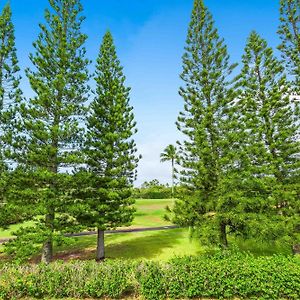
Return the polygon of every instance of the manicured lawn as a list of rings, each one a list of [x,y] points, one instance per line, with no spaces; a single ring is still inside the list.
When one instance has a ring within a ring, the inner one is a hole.
[[[129,233],[109,234],[105,235],[106,257],[112,259],[135,259],[140,260],[144,259],[159,260],[167,260],[175,256],[194,255],[200,253],[203,249],[196,240],[190,240],[190,236],[187,229],[173,229],[171,230],[155,231],[137,232]],[[166,212],[164,207],[173,205],[174,200],[170,199],[140,199],[136,201],[137,212],[131,228],[144,227],[158,227],[172,224],[162,219]],[[84,236],[72,239],[70,244],[56,248],[56,258],[65,259],[94,259],[95,255],[96,241],[96,236]]]
[[[158,260],[167,260],[175,256],[196,255],[205,251],[214,251],[214,249],[209,249],[200,245],[197,239],[191,239],[187,229],[174,229],[170,230],[125,233],[111,234],[105,234],[106,257],[112,259],[134,259],[141,260],[145,259]],[[130,228],[151,227],[155,227],[171,225],[169,222],[165,221],[163,217],[166,213],[165,206],[173,206],[174,200],[170,199],[138,199],[136,203],[137,212],[135,214],[135,218]],[[70,239],[68,245],[55,247],[55,257],[59,259],[69,260],[70,259],[93,259],[95,255],[96,241],[96,236],[83,236]],[[282,244],[273,245],[250,240],[246,241],[230,238],[229,241],[231,246],[243,251],[249,251],[256,255],[290,254],[291,250],[289,246]],[[11,237],[13,231],[27,224],[31,225],[33,223],[29,222],[22,225],[14,225],[8,230],[4,231],[0,231],[0,238]],[[2,247],[0,245],[0,253]]]
[[[142,199],[137,199],[135,205],[137,210],[135,214],[135,218],[130,228],[145,227],[152,227],[159,226],[170,225],[170,223],[164,220],[163,217],[165,213],[165,206],[172,206],[175,200],[169,199],[153,199],[155,200],[149,199],[146,200]],[[7,238],[13,236],[13,232],[17,230],[22,226],[28,226],[33,225],[34,222],[26,222],[22,224],[17,224],[10,226],[10,228],[6,230],[0,229],[0,238]]]
[[[167,260],[176,256],[195,255],[204,250],[196,240],[190,240],[188,229],[173,229],[171,230],[153,231],[128,233],[110,234],[105,235],[106,253],[106,258],[117,259],[136,259]],[[173,206],[174,200],[170,199],[146,199],[148,200],[140,199],[136,201],[137,212],[131,228],[146,227],[158,227],[172,224],[163,219],[166,212],[166,206]],[[83,236],[81,237],[71,238],[68,245],[55,247],[55,257],[59,259],[94,259],[96,244],[96,236]],[[0,231],[0,237],[10,237],[13,231],[23,225],[14,225],[8,230],[4,231]]]
[[[9,229],[5,230],[4,230],[0,228],[0,238],[8,238],[13,236],[13,232],[17,231],[17,230],[23,226],[24,227],[33,225],[34,223],[33,221],[30,221],[19,224],[15,224],[10,226]]]
[[[140,232],[116,234],[107,234],[105,237],[106,253],[106,257],[110,259],[134,259],[141,260],[145,259],[158,260],[168,260],[173,257],[198,254],[204,251],[204,250],[196,240],[190,240],[188,230],[184,229],[173,229],[171,230],[167,230],[151,232]],[[96,240],[96,236],[86,236],[82,237],[74,238],[73,243],[60,247],[56,248],[56,258],[63,259],[93,259],[95,256]]]
[[[246,251],[250,252],[256,256],[266,256],[276,254],[280,254],[287,255],[291,254],[291,246],[288,244],[282,242],[281,244],[280,242],[274,243],[260,242],[254,239],[244,240],[236,238],[236,239],[231,238],[229,241],[231,245],[236,247],[241,251]]]
[[[155,227],[167,225],[171,225],[171,223],[164,220],[163,216],[167,213],[165,209],[167,206],[172,207],[174,203],[174,199],[137,199],[136,202],[136,207],[137,209],[133,223],[131,227]]]
[[[112,259],[136,259],[141,260],[145,259],[158,260],[167,260],[175,256],[194,255],[200,253],[203,249],[196,240],[191,240],[187,229],[171,229],[173,230],[151,231],[126,233],[110,234],[105,235],[105,245],[106,257]],[[171,199],[138,199],[136,202],[137,211],[131,228],[146,227],[151,227],[162,226],[171,224],[163,219],[166,206],[172,206],[175,201]],[[70,239],[70,244],[64,246],[56,247],[56,258],[61,259],[94,259],[95,255],[96,241],[96,236],[85,236]]]

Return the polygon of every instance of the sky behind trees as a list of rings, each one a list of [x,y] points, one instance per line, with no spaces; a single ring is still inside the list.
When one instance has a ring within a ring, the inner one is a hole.
[[[83,26],[83,31],[88,35],[87,48],[89,58],[93,60],[90,69],[93,73],[101,40],[106,30],[110,29],[114,37],[118,52],[127,80],[127,85],[132,87],[131,99],[139,129],[136,139],[138,148],[143,157],[139,164],[139,170],[137,184],[156,178],[163,182],[171,182],[171,166],[167,163],[160,163],[160,154],[167,145],[174,142],[181,137],[174,124],[184,103],[178,94],[178,89],[181,84],[179,77],[182,64],[181,60],[193,3],[193,0],[82,0],[86,20]],[[279,22],[279,0],[228,0],[224,1],[212,0],[205,0],[206,5],[212,13],[221,36],[225,38],[231,57],[232,62],[239,62],[245,46],[247,38],[251,30],[256,29],[260,35],[267,39],[270,46],[275,47],[279,44],[279,39],[276,33]],[[10,0],[13,12],[13,19],[16,29],[16,42],[20,64],[22,70],[31,65],[28,56],[33,49],[32,44],[39,32],[38,23],[43,22],[44,9],[48,6],[48,0]],[[22,88],[26,97],[32,96],[27,79],[22,71]],[[1,8],[8,0],[0,0]],[[95,83],[90,83],[93,88]]]

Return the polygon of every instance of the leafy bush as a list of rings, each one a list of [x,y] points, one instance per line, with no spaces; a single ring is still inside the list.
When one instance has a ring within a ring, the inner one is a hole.
[[[158,264],[153,262],[148,262],[148,263],[140,265],[137,270],[136,274],[137,280],[139,284],[140,290],[139,292],[146,297],[146,299],[152,300],[156,300],[165,299],[167,286],[166,286],[164,269]]]
[[[49,297],[62,298],[70,297],[79,298],[90,297],[99,298],[103,297],[118,298],[128,295],[138,295],[150,300],[158,299],[178,299],[202,297],[206,298],[227,299],[237,298],[244,299],[300,299],[300,258],[291,256],[281,256],[255,257],[249,254],[234,254],[225,252],[220,254],[181,258],[175,259],[167,263],[148,262],[110,261],[98,264],[94,262],[79,262],[67,263],[57,262],[50,265],[30,265],[22,266],[6,265],[0,266],[0,299],[16,299],[24,297],[32,297],[41,299]]]

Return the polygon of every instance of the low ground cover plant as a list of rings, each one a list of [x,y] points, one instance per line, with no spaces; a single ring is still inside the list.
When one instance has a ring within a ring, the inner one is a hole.
[[[262,256],[258,257],[245,253],[222,252],[217,254],[194,257],[177,258],[165,263],[149,261],[145,262],[123,261],[116,260],[101,263],[77,261],[70,263],[57,262],[49,265],[29,265],[25,266],[5,265],[0,266],[0,299],[17,299],[28,297],[43,299],[48,297],[61,298],[71,297],[76,298],[100,298],[104,297],[119,298],[130,296],[140,296],[146,299],[167,299],[200,298],[231,299],[235,297],[242,299],[300,299],[300,257],[288,256]]]

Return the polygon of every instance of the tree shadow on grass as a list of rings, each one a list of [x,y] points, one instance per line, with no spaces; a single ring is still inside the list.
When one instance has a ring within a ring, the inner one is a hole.
[[[291,248],[289,244],[285,243],[260,242],[255,240],[255,239],[244,240],[237,238],[236,239],[232,241],[232,247],[236,247],[239,251],[248,252],[252,253],[255,256],[271,256],[277,254],[289,255],[292,254]]]
[[[121,241],[115,241],[117,242],[110,241],[107,246],[106,249],[107,258],[132,259],[153,259],[160,255],[165,250],[172,250],[179,242],[182,237],[182,230],[167,230],[154,232],[146,236],[140,236],[132,239]]]
[[[135,212],[134,215],[134,217],[140,217],[145,216],[148,214],[141,212]]]
[[[105,245],[106,258],[111,259],[154,259],[165,251],[169,251],[172,252],[172,249],[178,245],[183,237],[183,229],[175,229],[173,230],[167,230],[152,232],[117,234],[110,234],[105,236]],[[85,237],[76,238],[74,243],[59,249],[59,247],[54,259],[68,260],[73,259],[87,260],[95,258],[96,236],[91,236]]]

